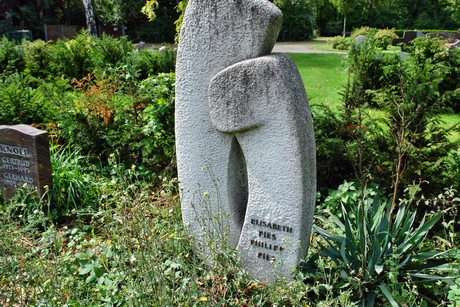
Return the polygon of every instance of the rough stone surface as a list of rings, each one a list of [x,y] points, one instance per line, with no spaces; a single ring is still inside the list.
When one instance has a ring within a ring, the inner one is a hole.
[[[202,256],[207,257],[213,252],[211,247],[216,240],[238,249],[244,267],[255,277],[264,282],[272,282],[277,275],[289,278],[291,272],[307,249],[313,211],[315,190],[315,159],[314,140],[310,113],[303,84],[293,62],[287,56],[266,56],[271,52],[281,25],[281,12],[270,2],[263,0],[205,0],[191,0],[188,5],[182,28],[176,68],[176,145],[182,209],[184,223]]]
[[[48,138],[48,133],[30,126],[21,124],[12,126],[0,126],[0,188],[4,199],[11,198],[15,193],[18,186],[21,187],[25,184],[32,189],[36,188],[41,196],[45,191],[45,185],[51,188],[52,182],[51,167]]]
[[[207,225],[215,221],[203,221],[201,211],[208,210],[208,204],[219,204],[220,208],[211,207],[212,214],[217,214],[217,210],[230,213],[229,204],[220,201],[228,198],[227,188],[228,184],[227,171],[232,139],[231,135],[223,134],[215,130],[210,121],[207,93],[210,80],[220,71],[238,62],[270,53],[276,40],[282,19],[281,12],[273,5],[264,0],[252,1],[227,1],[191,0],[188,4],[182,27],[180,43],[178,49],[176,72],[176,107],[175,112],[176,124],[176,148],[178,164],[178,173],[181,186],[181,201],[185,225],[189,225],[191,232],[197,236],[197,241],[205,241],[204,237],[196,234],[203,233],[212,238],[216,237],[214,225]],[[242,220],[236,228],[233,223],[226,228],[229,244],[236,247],[242,225]],[[225,225],[227,217],[222,216],[219,223]],[[206,242],[201,242],[204,249]],[[217,178],[212,175],[217,174]]]
[[[242,263],[249,273],[266,282],[272,282],[275,276],[289,277],[292,270],[306,254],[314,208],[316,180],[315,151],[311,117],[307,107],[307,99],[301,78],[295,65],[289,57],[282,55],[273,55],[247,60],[233,65],[219,73],[212,79],[209,90],[210,109],[212,122],[217,130],[234,135],[244,157],[247,174],[248,198],[244,222],[237,249],[240,253]],[[238,207],[245,207],[244,202]]]

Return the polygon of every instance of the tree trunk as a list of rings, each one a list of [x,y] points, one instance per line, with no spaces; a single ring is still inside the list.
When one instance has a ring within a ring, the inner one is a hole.
[[[347,20],[347,16],[345,13],[344,17],[343,26],[343,33],[342,31],[344,38],[346,35],[346,26]]]
[[[83,3],[85,11],[86,21],[89,35],[96,35],[96,26],[94,13],[92,4],[91,0],[83,0]]]

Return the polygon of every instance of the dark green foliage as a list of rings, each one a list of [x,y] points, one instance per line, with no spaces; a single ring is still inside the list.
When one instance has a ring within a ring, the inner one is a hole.
[[[56,142],[70,144],[74,150],[80,150],[83,155],[96,155],[105,165],[113,153],[119,161],[129,166],[135,165],[159,172],[173,162],[174,150],[174,125],[173,127],[175,50],[169,47],[153,51],[145,49],[135,51],[132,44],[126,38],[116,39],[105,35],[100,39],[93,37],[84,32],[73,40],[59,41],[55,44],[49,44],[42,41],[28,42],[19,45],[4,39],[0,49],[4,71],[11,73],[3,75],[0,81],[0,124],[32,124],[47,129]],[[11,51],[20,50],[19,56]]]
[[[122,162],[128,165],[133,164],[151,168],[157,167],[158,172],[172,161],[174,154],[174,127],[173,123],[174,103],[174,74],[170,73],[148,78],[137,84],[135,88],[127,88],[135,91],[127,95],[117,89],[123,89],[123,80],[94,80],[87,78],[75,83],[77,97],[74,105],[67,106],[71,112],[63,113],[61,124],[64,138],[74,145],[82,149],[83,153],[99,156],[105,164],[108,158],[113,154]]]
[[[283,12],[283,24],[279,34],[278,40],[283,41],[302,41],[312,39],[315,26],[315,17],[310,5],[304,0],[276,0],[275,3]]]
[[[352,162],[347,157],[347,149],[350,136],[343,118],[343,112],[338,113],[331,110],[325,106],[319,106],[313,105],[312,110],[314,121],[314,126],[316,143],[317,159],[317,185],[318,189],[323,195],[327,194],[329,188],[335,188],[345,180],[349,178],[353,178],[355,173]]]
[[[25,75],[21,73],[14,73],[0,81],[0,124],[41,124],[50,121],[53,116],[53,111],[51,106],[46,100],[42,100],[39,92],[36,87],[41,83],[41,81],[29,75]]]
[[[456,76],[457,68],[451,64],[458,61],[458,53],[453,53],[438,40],[420,39],[415,41],[410,53],[405,55],[387,54],[380,53],[373,36],[369,32],[366,41],[353,46],[348,57],[349,80],[343,94],[344,106],[339,116],[326,115],[333,126],[327,126],[321,115],[317,115],[318,156],[327,163],[320,162],[318,169],[326,173],[332,164],[339,171],[337,177],[344,179],[350,172],[349,164],[353,165],[354,173],[364,180],[372,180],[388,191],[393,189],[394,201],[398,199],[403,188],[415,182],[420,182],[424,192],[430,195],[438,193],[456,181],[455,163],[450,154],[459,146],[449,139],[450,128],[443,128],[438,116],[446,111],[446,105],[451,97],[458,93],[458,83],[452,84],[451,76]],[[372,112],[371,108],[376,108],[384,112]],[[328,156],[338,162],[330,164]],[[338,155],[333,154],[335,145],[337,149]],[[332,133],[333,138],[323,136]],[[449,109],[453,109],[454,105],[449,105]],[[334,184],[330,181],[324,184]]]
[[[102,35],[102,38],[94,40],[95,46],[92,56],[97,59],[93,59],[95,67],[116,66],[126,62],[126,58],[134,51],[133,46],[126,36],[116,39],[110,36],[106,35]]]
[[[376,32],[373,36],[373,40],[378,48],[382,48],[383,50],[387,50],[387,46],[391,45],[393,39],[398,37],[397,36],[393,29],[381,29],[376,31]]]
[[[415,62],[414,65],[422,66],[431,65],[431,73],[440,79],[438,85],[439,97],[437,97],[441,102],[441,107],[447,108],[443,111],[450,110],[460,114],[460,89],[458,80],[460,80],[460,50],[456,49],[450,49],[445,42],[439,39],[432,39],[420,38],[413,41],[413,46],[408,49]]]
[[[338,1],[346,4],[347,10],[347,33],[353,29],[365,25],[372,27],[379,28],[420,29],[443,29],[456,30],[459,26],[459,9],[458,2],[453,1],[435,0],[423,0],[415,1],[412,0],[408,1]],[[344,14],[336,9],[331,5],[331,1],[317,1],[313,3],[317,17],[316,20],[322,36],[331,36],[338,35],[342,33]]]
[[[162,52],[152,52],[148,50],[144,49],[138,50],[140,52],[132,53],[130,58],[128,60],[128,65],[138,72],[138,78],[142,80],[150,76],[156,75],[161,72],[174,72],[175,68],[175,63],[176,51],[172,47],[166,46]]]
[[[374,107],[375,105],[372,100],[372,95],[367,91],[383,88],[398,81],[392,75],[387,73],[384,68],[397,60],[395,55],[389,55],[377,52],[379,47],[376,40],[374,38],[375,30],[371,30],[367,35],[365,41],[359,44],[352,44],[350,53],[348,66],[349,72],[353,77],[353,82],[349,85],[352,87],[349,92],[354,94],[348,97],[351,100],[344,103],[347,105],[352,104],[356,106],[366,103]]]
[[[156,43],[173,43],[176,29],[175,30],[174,21],[175,19],[165,16],[158,16],[155,20],[147,22],[137,23],[128,24],[127,30],[127,34],[134,42],[141,41]]]
[[[6,76],[11,73],[20,72],[25,68],[24,50],[22,46],[11,40],[9,40],[3,37],[0,42],[0,76],[4,75]]]
[[[385,80],[384,85],[373,93],[378,106],[388,112],[389,117],[386,121],[391,136],[388,140],[387,153],[394,160],[389,165],[392,173],[393,185],[398,184],[406,186],[419,180],[430,184],[423,185],[425,192],[432,192],[439,191],[449,184],[451,164],[449,155],[458,145],[448,140],[449,129],[442,128],[438,115],[444,110],[441,83],[451,81],[447,79],[450,68],[438,57],[444,57],[439,52],[427,55],[425,50],[416,44],[411,52],[410,56],[384,68],[392,76],[389,80],[399,80],[394,83]]]
[[[51,72],[54,59],[54,53],[53,55],[54,48],[48,43],[41,40],[36,40],[29,43],[24,43],[23,45],[26,50],[25,61],[25,68],[24,72],[38,78],[45,79],[49,77]]]
[[[53,61],[51,71],[53,74],[71,79],[73,78],[80,79],[93,72],[94,68],[93,58],[94,54],[92,51],[94,42],[93,37],[87,34],[77,35],[76,39],[70,40],[58,40],[53,49]]]

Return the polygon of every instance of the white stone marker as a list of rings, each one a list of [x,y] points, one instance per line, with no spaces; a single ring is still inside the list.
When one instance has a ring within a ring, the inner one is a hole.
[[[292,271],[306,255],[314,209],[316,178],[315,148],[312,122],[307,99],[301,78],[292,60],[284,55],[270,55],[281,25],[281,12],[270,2],[263,0],[191,0],[188,5],[181,34],[176,71],[176,142],[183,220],[203,257],[208,257],[213,251],[212,247],[217,239],[239,251],[244,268],[254,277],[266,283],[272,283],[277,276],[290,279]]]

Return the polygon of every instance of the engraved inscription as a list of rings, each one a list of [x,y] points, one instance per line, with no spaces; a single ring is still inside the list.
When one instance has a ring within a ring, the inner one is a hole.
[[[4,144],[0,144],[0,153],[15,155],[25,157],[30,157],[29,153],[27,148],[20,147],[9,145]]]
[[[4,171],[2,171],[0,177],[1,182],[6,186],[15,187],[15,186],[27,184],[27,187],[33,189],[35,188],[34,179],[27,175],[31,173],[30,166],[31,168],[31,163],[29,159],[27,159],[31,157],[27,148],[8,145],[4,144],[0,144],[0,154],[6,155],[1,157],[0,164],[0,169]]]
[[[262,229],[259,229],[257,238],[250,239],[250,246],[259,249],[264,249],[257,252],[257,258],[268,261],[272,262],[276,260],[274,253],[280,253],[286,249],[282,244],[283,242],[279,240],[284,233],[288,234],[293,233],[293,229],[291,226],[263,220],[255,219],[251,219],[251,224]]]

